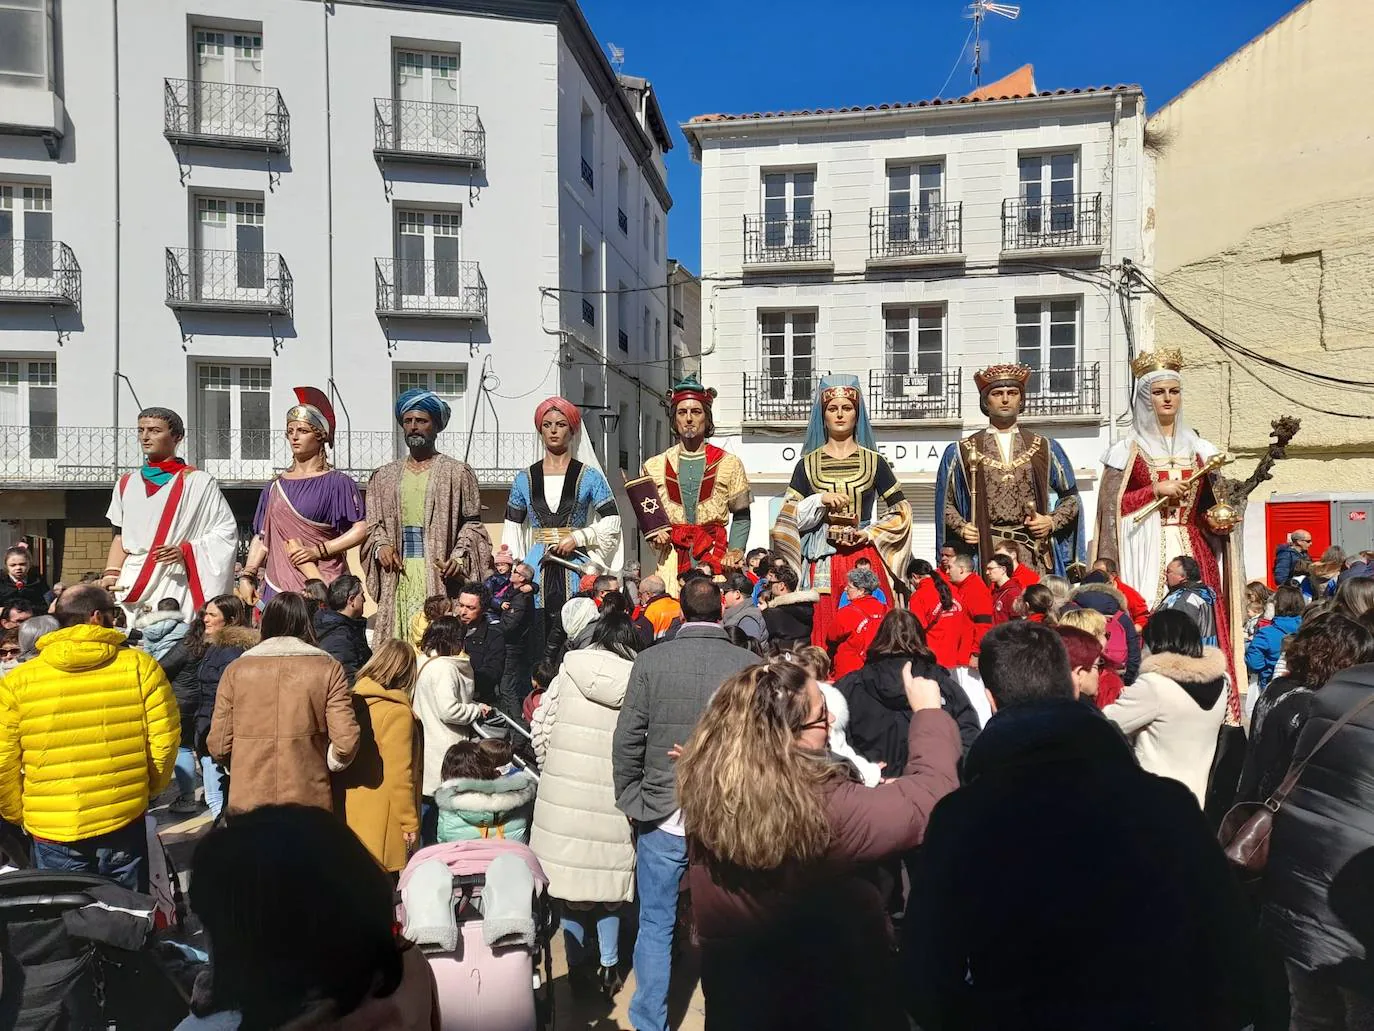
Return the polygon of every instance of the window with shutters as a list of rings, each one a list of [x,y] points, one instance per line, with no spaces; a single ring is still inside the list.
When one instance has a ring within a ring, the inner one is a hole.
[[[4,427],[7,434],[15,434],[27,440],[22,452],[31,460],[52,460],[58,457],[57,424],[57,371],[55,357],[21,358],[6,356],[0,363],[0,427]]]
[[[207,471],[215,472],[214,462],[238,463],[237,468],[242,470],[242,463],[257,464],[263,473],[270,471],[274,443],[280,433],[274,423],[271,402],[271,369],[269,365],[257,365],[211,362],[195,365],[195,388],[190,447],[193,462],[205,464]]]

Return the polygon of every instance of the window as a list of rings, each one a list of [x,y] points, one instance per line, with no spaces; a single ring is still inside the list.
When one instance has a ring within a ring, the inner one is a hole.
[[[196,386],[193,451],[197,462],[214,459],[270,462],[276,433],[271,406],[271,366],[215,364],[201,364],[196,367]]]
[[[807,247],[812,244],[814,236],[814,202],[816,173],[812,170],[804,171],[768,172],[763,175],[764,243],[766,248]]]
[[[629,405],[621,401],[618,405],[618,452],[619,468],[627,471],[630,467],[630,455],[632,447],[635,428],[629,417]]]
[[[1077,161],[1075,152],[1021,156],[1019,162],[1020,198],[1022,202],[1022,232],[1035,235],[1047,232],[1072,232],[1075,224],[1075,195],[1077,191]]]
[[[581,311],[582,322],[590,326],[595,326],[600,286],[597,270],[596,255],[595,249],[584,242],[581,257],[580,279],[582,292]]]
[[[6,86],[40,90],[54,90],[54,67],[55,14],[52,0],[0,0],[0,87]]]
[[[223,300],[252,299],[266,287],[264,243],[264,205],[262,201],[200,196],[196,198],[196,248],[198,257],[199,297],[212,297]]]
[[[652,358],[659,359],[663,357],[663,347],[662,322],[660,318],[655,318],[654,323],[654,330],[652,354]]]
[[[793,312],[762,312],[759,317],[762,340],[762,360],[765,379],[765,395],[769,400],[809,401],[813,392],[813,376],[815,369],[815,336],[817,316],[815,312],[797,311]]]
[[[394,92],[397,105],[396,131],[398,148],[420,152],[448,152],[463,141],[463,124],[453,108],[459,103],[459,59],[458,54],[404,49],[396,49],[394,53]]]
[[[646,200],[643,204],[643,208],[641,224],[643,239],[643,246],[645,250],[649,250],[651,246],[650,233],[651,235],[651,215],[649,202]]]
[[[661,262],[661,252],[662,230],[660,216],[655,215],[653,221],[653,256],[655,264]]]
[[[1077,369],[1079,349],[1079,322],[1080,302],[1076,297],[1042,300],[1018,300],[1015,305],[1017,361],[1034,370],[1028,388],[1028,394],[1071,393],[1077,389]]]
[[[49,186],[37,184],[0,184],[0,275],[13,277],[19,269],[26,278],[48,278],[53,275],[54,247],[52,240],[52,192]]]
[[[630,300],[627,285],[621,280],[618,284],[617,300],[618,316],[618,347],[623,352],[629,353],[631,318]]]
[[[890,397],[940,395],[944,392],[943,376],[945,323],[945,309],[943,305],[889,307],[884,313],[885,329],[885,394]]]
[[[58,457],[57,426],[57,401],[56,362],[51,359],[12,359],[0,360],[0,426],[26,431],[28,435],[28,458],[53,460]]]
[[[462,295],[461,248],[461,211],[446,211],[396,210],[396,249],[397,277],[403,296],[456,297]]]
[[[628,237],[628,217],[627,213],[629,205],[628,195],[629,189],[629,178],[627,166],[621,159],[618,163],[617,178],[617,215],[618,225],[622,233]]]
[[[191,71],[193,80],[200,85],[191,93],[192,109],[187,113],[195,132],[210,135],[259,135],[267,123],[269,103],[275,108],[275,97],[269,101],[268,91],[256,88],[263,86],[262,34],[201,28],[193,31],[194,62]]]
[[[888,170],[888,237],[890,241],[924,240],[938,234],[941,228],[940,210],[943,182],[943,165],[939,162],[920,163],[890,166]]]
[[[641,340],[644,356],[650,358],[654,357],[653,352],[653,344],[649,335],[650,329],[650,310],[648,306],[645,306],[642,311],[641,324]]]
[[[589,188],[594,188],[594,159],[595,151],[594,128],[594,116],[587,104],[582,103],[579,128],[580,132],[581,178]]]
[[[683,312],[677,308],[673,308],[672,313],[672,325],[680,329],[685,329],[685,320]]]
[[[262,35],[258,33],[246,33],[209,29],[197,29],[193,32],[195,59],[192,75],[197,82],[255,86],[262,85]]]
[[[467,423],[463,415],[466,391],[466,368],[461,366],[444,369],[397,369],[395,373],[395,397],[411,389],[431,390],[440,396],[450,406],[451,416],[447,429],[439,434],[438,447],[441,452],[445,450],[445,441],[453,441],[451,454],[459,448],[458,438],[467,433]],[[403,435],[398,430],[399,448],[403,443]]]

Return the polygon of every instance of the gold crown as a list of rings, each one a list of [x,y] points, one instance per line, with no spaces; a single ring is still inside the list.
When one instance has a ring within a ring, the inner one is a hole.
[[[984,393],[997,385],[1012,385],[1024,389],[1032,374],[1032,370],[1024,364],[1014,363],[1005,363],[987,367],[975,372],[975,384],[980,394]]]
[[[1138,355],[1131,363],[1132,372],[1137,379],[1154,372],[1161,371],[1179,372],[1182,368],[1184,363],[1182,352],[1176,348],[1162,348],[1154,351]]]
[[[845,397],[857,405],[859,401],[859,389],[851,385],[838,385],[828,387],[821,392],[821,401],[822,407],[837,396]]]

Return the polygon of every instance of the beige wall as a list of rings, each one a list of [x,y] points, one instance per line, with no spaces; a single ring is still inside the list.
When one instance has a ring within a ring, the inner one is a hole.
[[[1374,37],[1374,3],[1310,0],[1156,114],[1147,125],[1147,147],[1154,153],[1156,181],[1154,264],[1158,283],[1181,308],[1243,345],[1302,368],[1340,378],[1374,379],[1374,120],[1365,101],[1374,65],[1361,41]],[[1374,392],[1324,386],[1229,357],[1163,307],[1155,305],[1154,343],[1182,348],[1188,360],[1187,397],[1189,419],[1206,437],[1236,452],[1253,452],[1265,446],[1271,419],[1287,412],[1301,417],[1304,425],[1290,457],[1254,500],[1273,490],[1357,490],[1374,485],[1374,420],[1342,418],[1306,410],[1281,395],[1328,410],[1374,415]],[[1358,455],[1354,463],[1334,459]]]

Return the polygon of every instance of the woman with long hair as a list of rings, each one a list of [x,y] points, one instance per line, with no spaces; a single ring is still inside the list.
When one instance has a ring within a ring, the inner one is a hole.
[[[549,894],[562,902],[562,923],[571,976],[579,990],[594,984],[610,997],[621,987],[618,946],[621,906],[634,900],[635,852],[630,824],[617,807],[612,764],[612,741],[634,660],[641,646],[640,636],[625,612],[613,611],[596,620],[590,647],[570,651],[534,714],[531,728],[536,757],[542,771],[535,803],[530,843],[549,879]],[[598,966],[592,955],[592,936],[596,939]]]
[[[982,728],[976,712],[964,690],[930,652],[920,621],[911,612],[899,609],[885,615],[868,650],[863,667],[836,680],[835,687],[847,700],[850,716],[847,738],[856,751],[870,761],[885,763],[888,770],[902,770],[907,760],[906,744],[912,712],[905,699],[904,678],[907,673],[937,682],[947,712],[956,720],[965,752]]]
[[[245,652],[226,669],[220,683],[207,742],[210,755],[232,772],[228,811],[236,815],[264,805],[301,804],[334,810],[331,774],[344,770],[355,756],[360,738],[346,674],[339,662],[315,646],[309,609],[304,597],[287,591],[269,600],[262,616],[261,643]]]
[[[907,563],[906,576],[912,593],[907,608],[919,621],[925,634],[927,646],[939,664],[950,670],[969,664],[976,638],[974,623],[943,574],[925,560],[913,558]]]
[[[1042,583],[1028,585],[1014,604],[1014,609],[1022,618],[1049,626],[1055,626],[1058,621],[1056,614],[1056,600],[1052,591]]]
[[[1137,677],[1104,712],[1132,742],[1137,759],[1144,770],[1178,780],[1189,788],[1203,805],[1220,727],[1227,711],[1229,678],[1225,658],[1218,648],[1203,645],[1198,625],[1182,610],[1163,609],[1154,613],[1146,624],[1143,639],[1148,651]]]
[[[903,689],[910,718],[905,764],[888,770],[893,779],[872,789],[862,785],[850,765],[826,754],[830,717],[815,679],[799,665],[775,659],[731,675],[716,692],[684,748],[678,763],[678,790],[690,854],[689,881],[697,935],[701,945],[707,1026],[713,1031],[737,1028],[758,1031],[847,1028],[884,1031],[908,1028],[894,962],[896,954],[884,893],[866,874],[865,866],[893,859],[921,844],[934,803],[957,786],[956,767],[960,750],[956,725],[941,709],[940,687],[931,680],[903,672]]]
[[[203,649],[195,666],[195,687],[186,707],[194,706],[194,734],[183,741],[193,741],[195,753],[198,758],[204,789],[204,801],[213,819],[218,818],[224,806],[227,783],[227,770],[210,754],[208,739],[221,680],[228,666],[260,641],[260,634],[250,626],[250,609],[236,595],[224,594],[207,601],[199,617],[204,626]]]
[[[355,760],[335,778],[336,788],[341,788],[344,820],[383,867],[393,873],[401,871],[418,843],[420,826],[416,772],[421,761],[422,735],[411,709],[417,673],[415,651],[407,642],[394,639],[383,642],[358,672],[351,699],[361,738]]]
[[[475,736],[472,724],[490,711],[491,705],[475,702],[475,680],[471,661],[463,649],[464,626],[456,616],[441,616],[430,623],[422,639],[413,702],[413,710],[423,729],[423,760],[421,778],[421,838],[424,845],[436,843],[438,811],[434,801],[434,794],[442,780],[443,759],[451,746]]]
[[[1257,699],[1250,728],[1250,742],[1238,786],[1237,801],[1263,801],[1271,795],[1290,768],[1299,737],[1311,711],[1316,694],[1332,676],[1352,666],[1374,661],[1374,635],[1364,626],[1337,610],[1306,621],[1289,639],[1285,653],[1287,661],[1287,672],[1270,680]]]
[[[1352,577],[1340,584],[1335,592],[1334,601],[1337,610],[1348,617],[1357,620],[1367,612],[1374,610],[1374,578],[1366,577]]]
[[[438,1026],[434,979],[422,952],[397,934],[392,881],[342,822],[315,807],[263,806],[206,835],[194,852],[189,904],[203,926],[211,957],[208,992],[192,1001],[196,1014],[180,1024],[181,1031],[273,1031],[280,1028],[386,1028],[390,1031],[427,1031]]]

